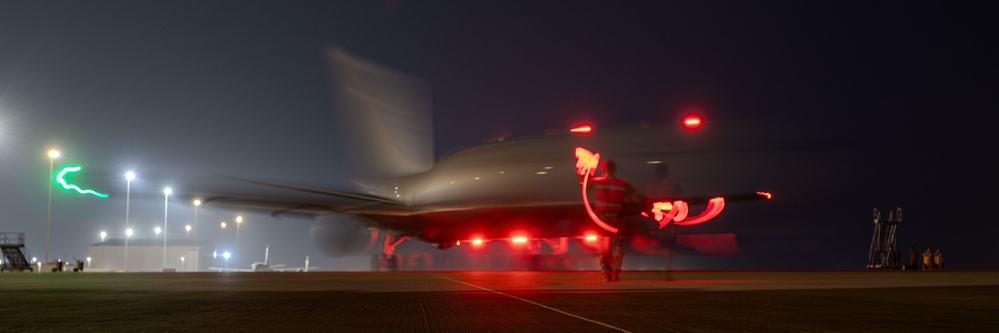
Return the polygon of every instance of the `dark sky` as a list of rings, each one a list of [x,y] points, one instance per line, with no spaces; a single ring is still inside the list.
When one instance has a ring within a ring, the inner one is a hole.
[[[905,209],[905,222],[898,228],[901,247],[942,248],[951,267],[999,268],[998,228],[987,207],[996,198],[994,131],[996,42],[986,9],[935,1],[878,3],[726,2],[612,4],[603,2],[433,2],[419,1],[305,2],[211,1],[134,2],[0,1],[0,230],[27,233],[31,254],[44,257],[48,148],[58,146],[64,155],[56,164],[77,163],[99,170],[136,170],[140,177],[132,185],[134,220],[151,225],[162,220],[162,186],[169,185],[183,191],[183,179],[148,176],[190,171],[211,171],[328,185],[337,169],[328,75],[322,48],[337,45],[360,57],[424,79],[432,85],[436,151],[440,154],[473,145],[488,137],[563,128],[586,120],[604,126],[675,121],[684,111],[703,113],[708,125],[755,131],[807,148],[780,156],[780,170],[752,170],[771,183],[779,198],[766,205],[750,205],[726,221],[743,239],[747,254],[719,268],[863,268],[871,238],[871,209]],[[101,230],[116,231],[125,212],[121,195],[102,201],[55,190],[51,255],[82,256]],[[241,231],[250,244],[270,243],[277,260],[296,262],[310,251],[302,242],[312,222],[261,217]],[[204,238],[221,237],[216,224],[234,213],[206,208],[198,213]],[[190,204],[175,202],[170,215],[192,220]],[[739,217],[751,214],[753,222],[740,224]]]

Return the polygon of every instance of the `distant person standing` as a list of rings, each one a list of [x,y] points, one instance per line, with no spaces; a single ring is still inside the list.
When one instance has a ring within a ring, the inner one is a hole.
[[[623,238],[630,234],[631,230],[623,221],[621,217],[627,200],[636,203],[644,203],[644,198],[634,190],[630,184],[623,180],[616,177],[617,165],[614,160],[609,159],[602,162],[599,167],[602,175],[591,179],[590,183],[594,191],[594,202],[593,209],[597,216],[602,221],[613,227],[618,228],[618,232],[602,242],[597,246],[600,254],[600,266],[606,282],[615,282],[619,280],[623,259]]]
[[[940,249],[938,249],[934,252],[933,257],[933,267],[937,270],[942,270],[943,266],[942,261],[942,253]]]
[[[911,249],[910,247],[908,270],[916,270],[918,259],[918,253],[916,249],[912,245]]]
[[[900,261],[900,254],[897,246],[893,248],[892,255],[892,261],[891,263],[892,269],[899,269]]]
[[[645,195],[650,198],[657,199],[676,199],[682,195],[682,189],[673,179],[672,181],[670,167],[664,163],[657,166],[654,172],[657,178],[645,184]]]
[[[664,163],[658,165],[654,171],[656,178],[645,184],[645,196],[651,200],[675,200],[682,196],[682,189],[671,177],[670,169],[668,165]],[[676,248],[676,235],[674,223],[669,223],[656,233],[660,245],[666,250],[665,265],[663,272],[663,279],[667,281],[674,280],[671,273],[673,266],[674,257]]]
[[[923,254],[923,263],[922,270],[932,270],[933,268],[933,253],[930,247],[929,246]]]

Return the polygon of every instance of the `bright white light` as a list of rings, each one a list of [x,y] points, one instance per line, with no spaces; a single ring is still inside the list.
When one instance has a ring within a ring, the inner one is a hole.
[[[154,227],[154,231],[157,236],[161,233],[162,229],[160,227],[156,227],[155,229]]]
[[[519,237],[515,237],[511,240],[515,243],[525,243],[527,242],[527,238],[522,236],[517,236]]]
[[[186,225],[185,228],[185,230],[189,232],[191,229],[192,228],[191,225]]]
[[[231,255],[230,252],[226,251],[227,252],[224,252],[222,256],[226,259],[229,259]]]
[[[127,237],[131,237],[132,236],[134,232],[133,233],[133,229],[130,228],[126,230],[126,235]]]
[[[59,151],[55,150],[51,150],[48,152],[48,156],[51,158],[58,158],[62,155],[61,154]]]
[[[193,204],[196,206],[200,206],[202,203],[203,202],[199,199],[197,199],[193,201]]]
[[[172,193],[172,189],[169,187],[166,188],[165,187],[163,191],[165,195],[171,195]]]
[[[242,216],[237,216],[236,221],[237,223],[241,223],[243,220]]]
[[[136,174],[134,172],[130,171],[129,171],[125,173],[125,178],[129,181],[133,180],[136,178]]]

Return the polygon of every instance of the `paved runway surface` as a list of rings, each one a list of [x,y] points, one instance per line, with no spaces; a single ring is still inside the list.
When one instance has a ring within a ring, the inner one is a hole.
[[[359,273],[330,272],[294,273],[0,273],[0,332],[23,331],[290,331],[379,332],[821,332],[999,331],[999,271],[886,272],[874,271],[787,272],[765,271],[674,272],[675,281],[663,281],[660,272],[627,272],[618,283],[600,283],[598,272],[433,272]]]

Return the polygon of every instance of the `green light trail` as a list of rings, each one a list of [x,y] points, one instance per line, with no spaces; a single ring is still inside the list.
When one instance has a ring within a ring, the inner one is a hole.
[[[77,186],[73,184],[68,184],[64,178],[63,178],[66,173],[73,172],[78,172],[83,168],[79,166],[71,166],[63,169],[58,173],[56,177],[56,181],[60,184],[66,189],[71,189],[76,191],[81,194],[90,194],[96,196],[100,198],[107,198],[109,195],[101,193],[88,189],[84,190]]]

